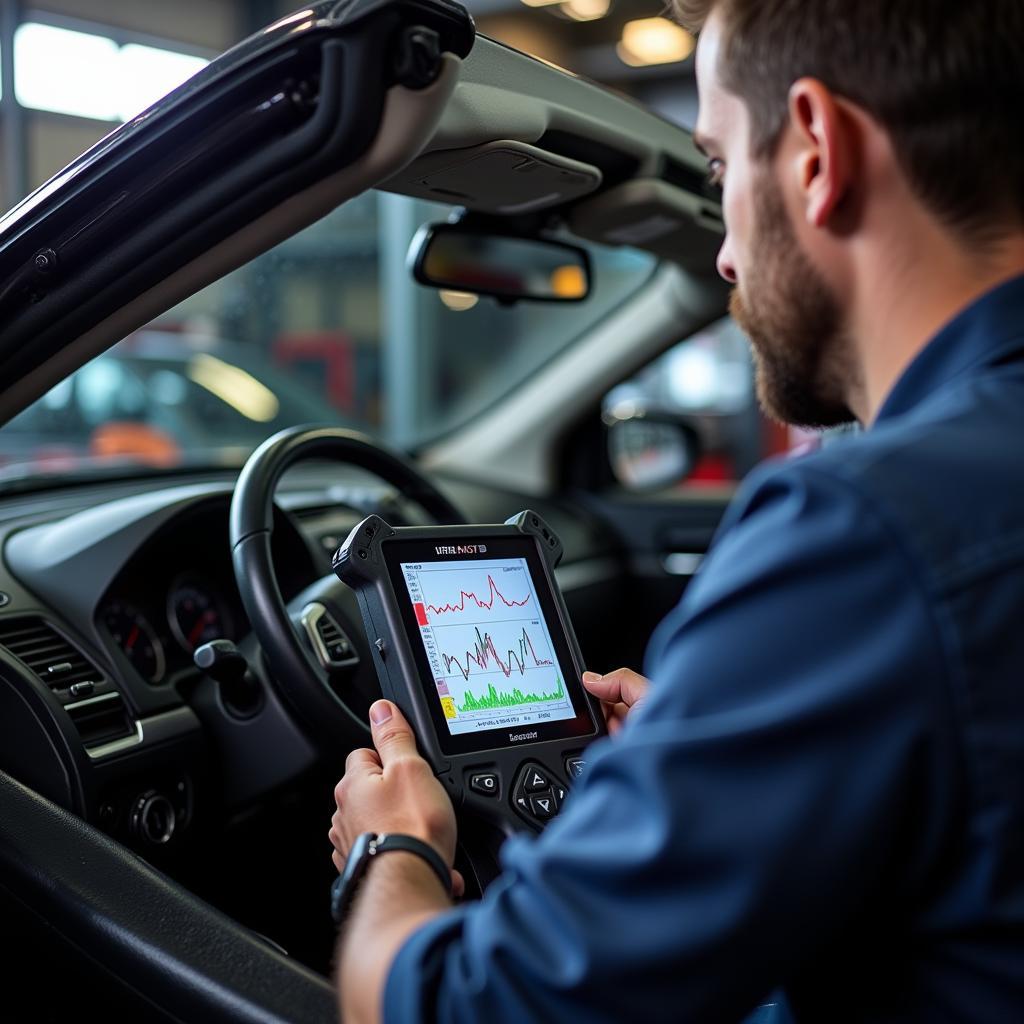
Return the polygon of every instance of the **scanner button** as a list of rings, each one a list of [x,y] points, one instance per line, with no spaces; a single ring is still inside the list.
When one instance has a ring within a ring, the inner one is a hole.
[[[529,796],[530,811],[533,816],[539,820],[545,821],[555,816],[557,809],[555,798],[552,792],[549,791],[544,793]]]
[[[555,785],[551,788],[555,799],[555,804],[556,810],[560,810],[566,796],[566,791],[561,785]]]
[[[551,781],[538,769],[532,766],[528,766],[524,779],[524,787],[527,793],[535,793],[546,789],[551,785]]]
[[[586,763],[583,758],[577,757],[568,757],[565,762],[566,772],[571,781],[577,779],[583,774]]]
[[[471,790],[486,796],[497,796],[500,789],[499,777],[493,773],[476,773],[471,776],[469,784]]]

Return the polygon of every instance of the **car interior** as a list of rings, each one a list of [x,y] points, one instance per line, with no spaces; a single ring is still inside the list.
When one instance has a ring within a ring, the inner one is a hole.
[[[626,98],[475,32],[471,17],[453,0],[324,0],[268,26],[91,149],[0,220],[0,490],[0,884],[14,1019],[56,1020],[87,1007],[117,1019],[278,1022],[336,1020],[328,891],[336,874],[327,837],[335,785],[350,750],[368,744],[367,709],[381,692],[354,594],[332,572],[332,556],[358,522],[374,513],[394,525],[501,523],[528,508],[544,518],[564,548],[556,575],[588,667],[642,667],[646,641],[695,573],[739,477],[761,458],[789,444],[758,418],[743,341],[727,319],[728,293],[713,265],[723,232],[720,199],[688,132]],[[583,256],[575,271],[545,275],[546,302],[506,293],[484,272],[432,285],[426,246],[450,228],[460,237],[566,246]],[[500,836],[476,842],[468,819],[459,864],[476,899],[496,872]]]

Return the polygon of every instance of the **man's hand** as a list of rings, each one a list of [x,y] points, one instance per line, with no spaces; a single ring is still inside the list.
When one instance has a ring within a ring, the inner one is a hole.
[[[582,678],[584,685],[589,692],[600,699],[609,733],[614,734],[621,728],[631,710],[636,707],[646,694],[650,684],[646,678],[627,668],[621,668],[610,673],[603,675],[592,672],[584,672]]]
[[[334,847],[333,860],[338,870],[342,870],[349,850],[356,837],[363,832],[400,833],[414,836],[427,842],[437,850],[449,865],[453,864],[456,841],[456,821],[450,799],[424,759],[418,754],[412,730],[399,709],[390,701],[377,701],[370,709],[371,732],[376,750],[357,749],[348,756],[345,774],[334,789],[337,809],[333,816],[329,837]],[[464,887],[462,877],[453,870],[453,889],[458,896]]]

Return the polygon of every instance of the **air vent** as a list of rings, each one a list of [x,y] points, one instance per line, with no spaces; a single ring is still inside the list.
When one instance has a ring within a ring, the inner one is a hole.
[[[325,615],[318,620],[317,627],[318,632],[328,649],[333,644],[339,644],[343,643],[347,645],[347,638],[344,637],[339,627],[329,615]]]
[[[336,669],[356,665],[359,660],[358,654],[350,639],[322,604],[313,601],[302,610],[301,621],[316,655],[322,667],[330,672]]]
[[[56,691],[69,691],[73,686],[77,692],[71,697],[86,696],[98,689],[103,676],[85,657],[42,619],[0,619],[0,643],[51,688]],[[68,698],[63,694],[59,694],[64,700]]]

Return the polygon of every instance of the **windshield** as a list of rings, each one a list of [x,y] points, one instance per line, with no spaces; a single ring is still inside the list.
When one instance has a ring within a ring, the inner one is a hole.
[[[329,423],[356,428],[400,448],[413,449],[459,426],[497,401],[637,290],[654,270],[654,259],[633,250],[590,247],[595,285],[589,299],[573,304],[522,303],[512,306],[418,285],[405,265],[409,244],[420,224],[446,220],[450,209],[384,193],[367,193],[192,297],[99,356],[0,429],[0,480],[97,467],[237,465],[263,440],[283,427],[303,423]]]

